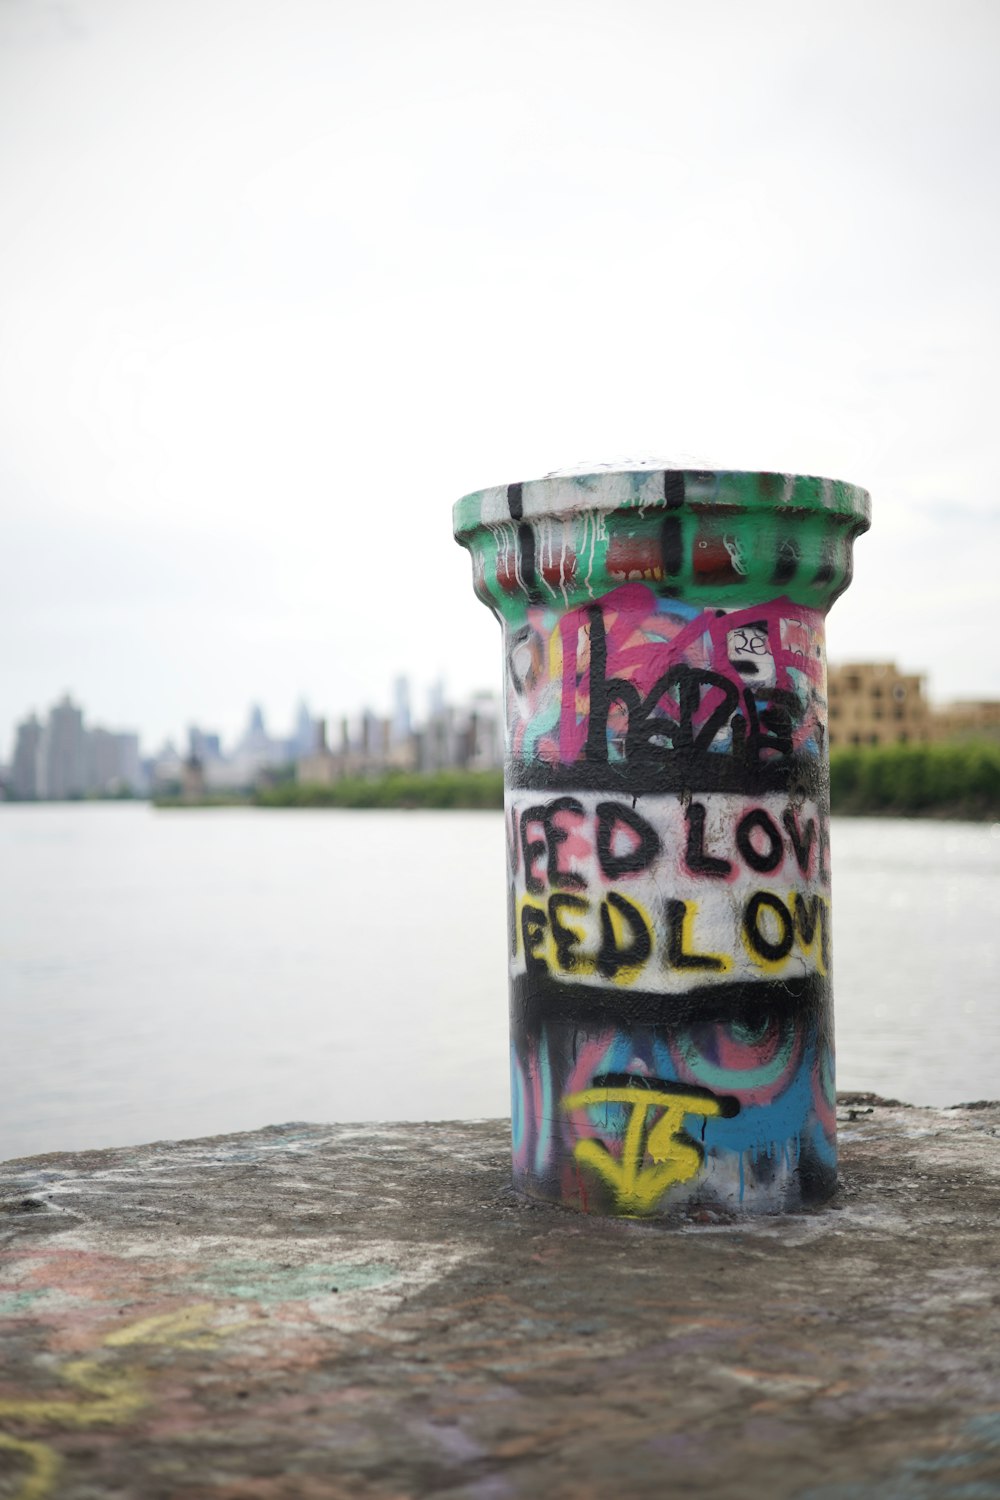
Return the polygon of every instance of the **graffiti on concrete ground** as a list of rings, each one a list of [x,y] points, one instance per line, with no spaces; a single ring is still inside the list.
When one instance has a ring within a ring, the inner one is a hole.
[[[185,1384],[178,1371],[209,1367],[223,1383],[235,1357],[245,1362],[249,1349],[264,1370],[270,1358],[301,1358],[311,1363],[310,1334],[328,1350],[332,1333],[370,1324],[373,1306],[386,1295],[397,1301],[403,1279],[421,1280],[438,1262],[417,1260],[404,1271],[383,1261],[347,1256],[338,1260],[238,1258],[203,1252],[190,1241],[162,1254],[134,1246],[123,1257],[81,1248],[2,1252],[0,1318],[48,1329],[48,1345],[34,1389],[0,1388],[0,1490],[18,1500],[44,1500],[58,1493],[73,1462],[65,1434],[140,1430],[153,1442],[193,1425]],[[146,1310],[139,1316],[122,1317],[123,1301]]]
[[[60,1428],[83,1429],[120,1425],[136,1417],[150,1402],[148,1381],[142,1368],[129,1364],[123,1366],[108,1359],[107,1351],[128,1350],[150,1344],[177,1349],[215,1348],[221,1339],[248,1325],[246,1321],[218,1326],[219,1308],[213,1303],[191,1306],[133,1321],[105,1336],[95,1357],[66,1361],[57,1373],[69,1392],[49,1396],[0,1398],[0,1421]],[[42,1500],[53,1492],[62,1465],[59,1453],[50,1443],[0,1433],[0,1448],[18,1460],[21,1472],[14,1500]]]

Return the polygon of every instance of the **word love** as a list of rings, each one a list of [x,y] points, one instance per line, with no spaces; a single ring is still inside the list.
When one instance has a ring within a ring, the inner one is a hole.
[[[828,821],[815,801],[794,802],[779,791],[749,798],[739,793],[713,793],[689,800],[674,794],[649,794],[637,802],[585,792],[547,798],[515,797],[507,812],[512,970],[538,979],[546,974],[583,983],[621,985],[677,994],[691,986],[829,970]]]
[[[513,924],[514,959],[522,954],[528,975],[596,976],[622,985],[642,981],[645,988],[660,989],[669,976],[713,978],[749,970],[772,972],[794,956],[811,959],[810,965],[825,975],[829,961],[829,904],[823,896],[793,891],[780,894],[765,889],[753,891],[745,901],[717,912],[701,911],[697,902],[668,898],[656,920],[649,908],[612,890],[600,902],[571,893],[552,893],[545,906],[524,899]]]
[[[648,817],[629,802],[564,796],[508,810],[508,856],[511,874],[520,877],[528,895],[542,895],[547,889],[573,891],[626,880],[667,864],[674,873],[706,881],[728,880],[742,871],[772,875],[787,865],[804,881],[828,881],[829,825],[814,806],[810,812],[786,800],[772,798],[768,807],[731,795],[721,794],[684,803],[678,798],[652,798]]]

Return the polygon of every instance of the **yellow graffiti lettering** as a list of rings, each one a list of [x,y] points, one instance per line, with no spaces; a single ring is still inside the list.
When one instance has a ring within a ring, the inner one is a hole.
[[[812,958],[820,974],[825,975],[828,967],[830,908],[828,900],[820,894],[807,895],[798,891],[789,892],[785,900],[772,890],[762,889],[753,892],[744,906],[741,934],[745,949],[756,967],[770,973],[780,972],[791,959],[807,956]]]
[[[829,937],[830,909],[829,902],[819,894],[809,896],[797,891],[791,894],[789,904],[797,942],[803,953],[813,955],[820,975],[826,976],[829,964]]]
[[[87,1426],[123,1420],[131,1416],[145,1404],[145,1399],[129,1372],[117,1372],[105,1369],[94,1360],[78,1360],[65,1365],[61,1372],[63,1378],[90,1399],[83,1401],[68,1399],[26,1399],[0,1400],[0,1417],[13,1417],[71,1426]]]
[[[112,1368],[93,1358],[69,1361],[60,1371],[60,1377],[80,1394],[77,1398],[20,1398],[0,1400],[0,1418],[37,1422],[58,1427],[87,1427],[126,1421],[149,1403],[142,1371]],[[252,1319],[228,1324],[220,1329],[207,1326],[219,1311],[214,1304],[205,1303],[140,1320],[110,1334],[103,1341],[102,1347],[111,1350],[145,1344],[157,1344],[179,1349],[209,1349],[237,1330],[250,1325]],[[14,1500],[43,1500],[52,1490],[60,1464],[58,1454],[44,1443],[23,1441],[0,1432],[0,1449],[23,1457],[30,1470],[14,1493]]]
[[[221,1329],[206,1326],[214,1319],[217,1310],[213,1303],[205,1303],[186,1308],[178,1312],[163,1314],[141,1320],[111,1334],[103,1342],[109,1348],[126,1347],[141,1343],[161,1344],[180,1349],[198,1349],[214,1347],[237,1327],[246,1327],[251,1320],[244,1320],[236,1326],[231,1324]]]
[[[578,1141],[574,1149],[575,1160],[594,1169],[613,1190],[619,1211],[626,1215],[650,1213],[670,1185],[690,1180],[697,1174],[704,1156],[698,1144],[682,1130],[684,1116],[694,1114],[709,1117],[724,1113],[722,1102],[707,1095],[660,1090],[639,1085],[593,1087],[562,1099],[565,1110],[622,1104],[630,1109],[620,1161],[601,1143],[589,1137]],[[658,1120],[649,1128],[650,1112],[661,1112]],[[643,1166],[647,1154],[656,1165]]]
[[[516,906],[514,939],[516,952],[522,953],[528,972],[582,975],[600,974],[606,980],[625,987],[634,983],[649,964],[655,939],[655,926],[648,912],[637,902],[612,890],[599,902],[577,894],[565,892],[554,893],[547,901],[522,896]]]
[[[698,912],[698,902],[673,900],[667,902],[667,927],[666,960],[669,967],[689,971],[701,970],[728,973],[733,967],[732,958],[726,954],[697,951],[693,928]]]
[[[30,1468],[18,1488],[13,1492],[14,1500],[42,1500],[51,1492],[60,1468],[60,1460],[55,1451],[46,1444],[21,1440],[0,1433],[0,1451],[10,1452],[24,1459]]]

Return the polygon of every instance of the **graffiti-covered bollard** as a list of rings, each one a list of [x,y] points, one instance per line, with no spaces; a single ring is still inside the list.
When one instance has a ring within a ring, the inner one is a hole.
[[[554,476],[470,494],[455,505],[455,536],[472,554],[475,591],[503,623],[506,681],[506,787],[514,1184],[524,1194],[597,1213],[668,1216],[701,1208],[771,1214],[828,1198],[836,1179],[832,1020],[824,614],[851,579],[853,540],[870,526],[869,495],[852,485],[804,476],[637,468]]]

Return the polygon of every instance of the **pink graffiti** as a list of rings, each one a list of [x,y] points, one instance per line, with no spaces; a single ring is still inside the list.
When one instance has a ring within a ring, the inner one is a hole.
[[[650,587],[633,581],[614,590],[600,601],[606,640],[606,676],[627,682],[645,699],[671,667],[681,664],[719,674],[741,691],[749,685],[730,657],[730,640],[736,636],[753,639],[766,656],[774,687],[797,694],[805,711],[792,732],[796,750],[818,733],[823,669],[817,643],[822,639],[822,615],[783,598],[733,612],[703,611],[691,621],[669,612]],[[518,757],[572,765],[584,754],[587,741],[591,695],[590,618],[588,606],[569,611],[556,623],[553,611],[530,610],[527,636],[518,650],[530,667],[511,691],[512,748]],[[708,690],[695,717],[695,725],[703,724],[719,704],[718,689]],[[613,703],[609,724],[612,734],[622,735],[627,727],[623,706]],[[562,659],[561,682],[556,683],[552,669],[557,629]],[[664,692],[659,701],[666,714],[677,716],[680,707],[674,697]]]
[[[684,1081],[704,1085],[737,1098],[743,1106],[770,1104],[784,1092],[796,1074],[801,1060],[804,1040],[802,1025],[796,1019],[771,1017],[762,1035],[751,1038],[740,1035],[738,1030],[723,1022],[681,1033],[672,1041],[670,1049],[678,1077]]]
[[[836,1136],[836,1099],[833,1083],[833,1058],[828,1054],[824,1057],[821,1052],[814,1064],[812,1076],[812,1100],[814,1112],[824,1134],[829,1142],[834,1143]]]

